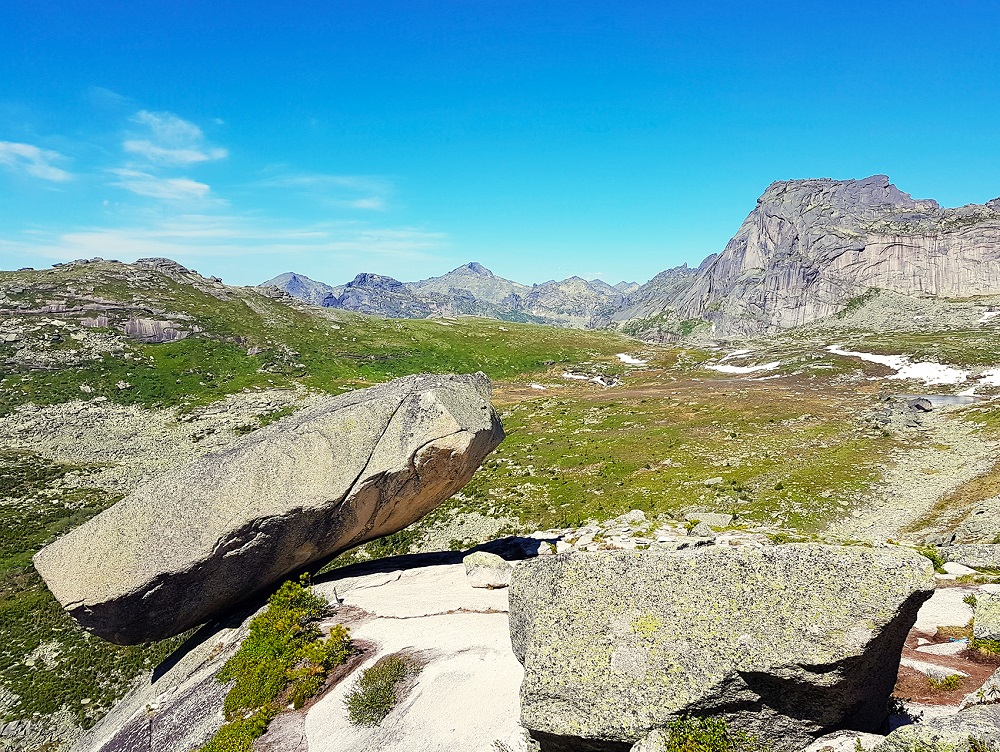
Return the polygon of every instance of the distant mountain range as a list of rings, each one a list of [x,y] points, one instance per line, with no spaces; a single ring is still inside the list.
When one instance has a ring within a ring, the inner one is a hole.
[[[850,300],[874,288],[910,295],[961,297],[1000,293],[1000,199],[953,209],[941,208],[935,200],[914,199],[896,188],[884,174],[860,180],[839,181],[828,179],[779,181],[770,185],[724,250],[705,259],[697,269],[681,266],[661,272],[644,285],[622,282],[615,285],[576,277],[529,286],[498,277],[477,262],[469,263],[442,276],[408,284],[376,274],[361,274],[345,285],[332,286],[289,272],[265,282],[309,303],[391,317],[474,315],[515,321],[590,328],[614,327],[649,340],[668,340],[698,332],[719,336],[754,336],[801,325],[840,312]]]
[[[317,305],[397,318],[420,318],[433,316],[476,315],[514,321],[584,328],[605,326],[613,313],[621,309],[628,295],[639,289],[639,284],[623,282],[613,286],[599,280],[586,280],[579,277],[533,285],[526,285],[499,277],[479,263],[471,262],[441,276],[406,284],[390,277],[367,273],[360,274],[344,285],[331,286],[292,272],[283,274],[265,282],[263,286],[275,286],[304,301]]]

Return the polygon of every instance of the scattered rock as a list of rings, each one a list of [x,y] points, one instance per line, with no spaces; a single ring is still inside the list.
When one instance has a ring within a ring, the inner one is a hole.
[[[1000,544],[959,544],[941,547],[938,551],[946,561],[955,562],[978,570],[983,569],[1000,570]]]
[[[501,588],[509,586],[513,569],[512,565],[496,554],[483,551],[478,551],[464,557],[463,560],[470,585],[475,588]]]
[[[973,510],[954,530],[953,541],[959,543],[993,543],[1000,538],[1000,496],[996,496],[979,503]]]
[[[929,399],[921,397],[910,399],[907,402],[907,408],[914,412],[929,412],[933,410],[933,404]]]
[[[610,750],[632,743],[682,714],[721,715],[734,728],[752,734],[765,743],[807,746],[820,731],[840,725],[875,732],[886,718],[886,702],[895,682],[900,651],[921,604],[934,588],[930,562],[907,549],[793,544],[766,548],[708,546],[678,551],[604,552],[526,561],[515,569],[511,587],[511,637],[515,653],[526,668],[521,693],[523,723],[545,750],[583,749]]]
[[[941,666],[937,664],[924,661],[920,661],[903,657],[900,661],[900,665],[923,674],[931,679],[942,680],[950,676],[955,675],[965,678],[970,675],[966,672],[948,667]]]
[[[413,376],[331,398],[237,440],[230,448],[198,459],[143,486],[122,501],[39,552],[34,563],[59,601],[86,629],[115,643],[136,644],[177,634],[299,569],[359,544],[399,530],[428,512],[465,485],[487,454],[503,439],[503,429],[489,402],[489,380],[482,376]]]
[[[946,574],[960,576],[971,574],[975,574],[976,570],[961,564],[954,562],[947,562],[941,567]]]
[[[1000,641],[1000,593],[980,592],[977,596],[976,604],[974,608],[974,635],[976,639],[982,639]]]
[[[685,521],[695,521],[704,523],[713,528],[725,528],[731,525],[733,520],[733,515],[721,513],[705,512],[696,511],[685,514]]]
[[[976,705],[952,715],[942,716],[900,727],[888,735],[872,752],[941,752],[984,752],[1000,742],[1000,705]],[[975,740],[984,745],[973,750],[970,740]]]
[[[868,752],[883,741],[885,737],[881,735],[847,730],[841,730],[819,737],[802,752]]]
[[[706,522],[699,522],[689,531],[689,535],[695,537],[708,538],[712,538],[715,536],[715,532]]]

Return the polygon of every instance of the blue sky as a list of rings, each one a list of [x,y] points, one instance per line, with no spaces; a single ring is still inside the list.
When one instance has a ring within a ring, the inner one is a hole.
[[[435,275],[474,259],[505,276],[530,283],[572,275],[644,281],[660,270],[721,250],[771,180],[801,177],[857,177],[887,173],[902,190],[954,206],[1000,196],[1000,4],[993,0],[838,2],[617,3],[466,0],[459,2],[270,2],[6,0],[0,25],[0,268],[44,265],[71,258],[168,256],[234,284],[254,283],[290,269],[336,284],[367,270],[409,280]]]

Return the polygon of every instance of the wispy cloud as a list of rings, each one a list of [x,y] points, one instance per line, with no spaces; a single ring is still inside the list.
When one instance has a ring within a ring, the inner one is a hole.
[[[219,160],[228,156],[228,150],[207,144],[204,134],[198,126],[169,112],[153,112],[146,110],[141,110],[131,118],[132,122],[142,127],[144,132],[138,137],[126,139],[123,143],[124,151],[144,158],[153,165],[168,166],[186,166],[203,162]]]
[[[57,182],[62,182],[72,179],[72,174],[58,167],[54,166],[53,162],[64,160],[64,156],[57,152],[40,148],[30,144],[4,141],[0,141],[0,164],[12,170],[22,172],[40,179]]]
[[[349,222],[302,225],[291,225],[236,215],[191,214],[178,217],[168,217],[133,226],[114,228],[91,227],[60,233],[37,231],[25,233],[18,239],[0,240],[0,250],[50,260],[65,260],[96,256],[130,261],[143,256],[161,256],[190,261],[206,258],[260,256],[320,256],[327,260],[353,260],[434,261],[449,243],[445,234],[412,227],[377,228]]]
[[[210,192],[210,185],[185,178],[164,178],[140,171],[128,169],[113,169],[109,171],[118,177],[117,181],[112,184],[130,191],[138,195],[143,196],[173,201],[186,201],[206,198]]]
[[[274,176],[257,181],[254,187],[291,190],[302,196],[330,205],[355,209],[382,211],[388,208],[388,201],[394,190],[393,184],[387,179],[379,176],[357,175],[340,175],[307,173]]]

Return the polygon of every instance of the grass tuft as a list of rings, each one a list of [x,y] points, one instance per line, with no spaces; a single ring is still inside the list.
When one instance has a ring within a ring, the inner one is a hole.
[[[414,657],[402,654],[393,654],[384,657],[363,672],[356,685],[345,698],[345,703],[351,723],[369,727],[378,725],[386,717],[401,698],[401,689],[406,679],[419,673],[421,666]]]

